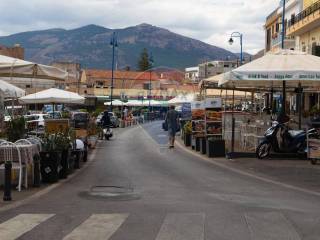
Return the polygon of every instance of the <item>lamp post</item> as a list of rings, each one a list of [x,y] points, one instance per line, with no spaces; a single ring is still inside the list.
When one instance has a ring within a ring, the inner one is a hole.
[[[233,38],[238,37],[240,40],[240,65],[244,64],[243,63],[243,35],[241,33],[237,32],[233,32],[230,37],[229,41],[228,41],[231,46],[234,42]]]
[[[233,88],[232,106],[232,128],[231,145],[231,153],[229,153],[229,158],[231,159],[233,158],[235,139],[235,124],[234,111],[235,101],[234,94],[234,90]],[[230,37],[229,42],[229,43],[231,46],[234,42],[233,38],[239,38],[240,40],[240,65],[244,64],[243,63],[243,35],[239,32],[233,32]]]
[[[113,86],[114,82],[114,67],[115,61],[114,63],[115,59],[115,48],[118,47],[117,37],[115,32],[113,32],[112,37],[110,43],[110,44],[112,47],[112,73],[111,80],[111,84],[110,101],[111,99],[110,108],[111,113],[113,110],[113,92],[114,84]]]
[[[149,80],[149,114],[151,111],[151,102],[152,86],[151,82],[152,76],[152,69],[154,61],[153,58],[152,52],[150,53],[149,62],[149,71],[150,75]]]

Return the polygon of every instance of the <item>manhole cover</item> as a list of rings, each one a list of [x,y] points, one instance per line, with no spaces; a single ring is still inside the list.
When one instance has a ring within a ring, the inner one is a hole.
[[[89,191],[83,192],[80,193],[80,196],[90,198],[98,198],[106,200],[111,200],[124,201],[140,199],[140,194],[136,193],[133,188],[124,187],[120,186],[93,186]]]

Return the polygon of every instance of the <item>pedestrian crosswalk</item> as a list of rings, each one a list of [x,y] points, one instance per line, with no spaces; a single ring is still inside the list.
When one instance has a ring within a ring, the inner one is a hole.
[[[214,236],[206,236],[206,225],[207,217],[205,213],[167,213],[159,222],[158,231],[151,236],[146,236],[145,239],[164,240],[197,240],[214,239]],[[69,229],[63,233],[62,240],[85,240],[89,239],[98,240],[111,240],[119,231],[121,236],[115,239],[128,239],[122,236],[121,234],[130,234],[118,230],[127,222],[132,223],[132,219],[129,221],[130,214],[125,213],[92,214],[85,217],[73,229]],[[247,225],[249,234],[246,239],[272,240],[277,239],[299,240],[301,239],[291,223],[282,213],[276,212],[251,212],[244,215]],[[32,231],[46,231],[51,224],[53,224],[55,214],[20,214],[0,223],[0,240],[14,240],[23,236],[23,239],[37,239],[39,238],[28,237],[27,233],[32,233]],[[214,233],[214,226],[210,226],[210,234]],[[125,227],[126,231],[130,231],[130,227]],[[141,230],[145,226],[141,223]]]

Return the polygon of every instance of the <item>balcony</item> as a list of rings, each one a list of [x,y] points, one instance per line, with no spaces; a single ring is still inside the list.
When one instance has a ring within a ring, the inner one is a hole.
[[[282,38],[282,37],[281,33],[278,33],[275,37],[271,39],[271,50],[276,50],[280,48],[281,48]],[[284,44],[285,49],[294,49],[295,47],[295,39],[289,38],[290,37],[285,37]]]
[[[315,28],[320,26],[320,1],[318,1],[313,4],[301,12],[289,21],[288,22],[287,31],[286,31],[288,36],[302,35],[303,34]]]

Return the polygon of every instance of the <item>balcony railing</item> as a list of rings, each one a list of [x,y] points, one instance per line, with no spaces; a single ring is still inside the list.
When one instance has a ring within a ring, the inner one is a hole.
[[[288,26],[289,28],[298,22],[304,19],[313,13],[319,10],[320,10],[320,1],[318,1],[316,2],[298,14],[293,18],[291,18],[288,22]]]

